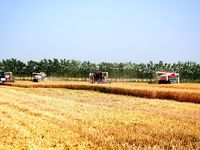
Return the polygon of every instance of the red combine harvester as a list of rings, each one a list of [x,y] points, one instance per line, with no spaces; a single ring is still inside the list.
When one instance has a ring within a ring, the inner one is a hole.
[[[170,71],[164,70],[162,71],[160,71],[156,72],[156,80],[158,84],[167,84],[167,83],[169,84],[180,83],[180,78],[179,73],[175,73]]]
[[[96,71],[89,74],[89,79],[90,83],[105,84],[107,83],[108,84],[112,83],[110,82],[112,81],[108,80],[108,72]]]

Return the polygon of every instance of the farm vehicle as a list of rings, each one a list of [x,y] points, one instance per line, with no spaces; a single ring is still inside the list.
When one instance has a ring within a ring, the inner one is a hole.
[[[0,84],[2,84],[6,81],[5,76],[5,72],[1,71],[0,72]]]
[[[32,73],[33,77],[32,81],[34,82],[38,82],[43,81],[46,79],[46,74],[43,72],[39,72],[41,73]]]
[[[12,73],[13,72],[5,72],[1,70],[0,71],[0,84],[2,84],[8,82],[14,82],[15,81],[13,76]]]
[[[89,75],[89,79],[90,83],[105,84],[107,83],[108,84],[112,83],[111,82],[108,78],[108,72],[98,71],[93,71],[95,72],[91,72]]]
[[[164,70],[162,71],[157,71],[155,77],[156,75],[156,82],[159,84],[169,84],[180,83],[180,78],[179,73],[175,73],[170,71]]]

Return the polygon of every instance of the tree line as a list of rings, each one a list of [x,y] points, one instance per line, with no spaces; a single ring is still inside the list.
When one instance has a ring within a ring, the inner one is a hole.
[[[0,60],[0,68],[5,71],[11,71],[16,76],[22,77],[31,76],[33,72],[44,72],[48,75],[46,76],[57,77],[82,78],[87,78],[89,73],[96,70],[106,71],[109,72],[109,78],[125,78],[152,79],[154,76],[156,71],[169,70],[175,72],[180,73],[181,81],[200,82],[200,64],[195,62],[189,62],[191,61],[186,62],[170,63],[165,63],[161,61],[154,63],[151,61],[147,63],[141,63],[125,62],[117,63],[103,62],[98,64],[87,61],[68,60],[64,59],[45,59],[38,61],[31,60],[26,62],[24,62],[14,58],[9,59]]]

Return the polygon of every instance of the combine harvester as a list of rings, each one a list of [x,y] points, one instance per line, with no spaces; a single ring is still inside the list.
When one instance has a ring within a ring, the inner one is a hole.
[[[6,81],[5,76],[5,71],[4,73],[1,69],[0,71],[0,84],[2,84]]]
[[[111,82],[112,81],[108,80],[108,72],[99,71],[95,71],[89,74],[89,79],[90,83],[103,84],[111,84]]]
[[[14,78],[12,74],[12,72],[5,72],[1,70],[0,71],[0,84],[3,84],[7,82],[14,82],[15,81]]]
[[[180,78],[179,73],[175,73],[170,71],[164,70],[162,71],[160,71],[156,72],[156,82],[159,84],[169,84],[180,83]]]
[[[6,82],[15,82],[15,78],[13,76],[12,72],[5,72],[5,76]]]
[[[34,82],[38,82],[43,81],[46,79],[46,74],[43,72],[39,72],[41,73],[32,73],[33,77],[32,81]]]

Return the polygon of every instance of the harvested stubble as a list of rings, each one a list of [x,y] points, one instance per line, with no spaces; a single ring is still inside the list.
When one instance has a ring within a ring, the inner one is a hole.
[[[46,150],[53,149],[57,150],[70,149],[117,149],[122,150],[145,149],[180,149],[184,150],[189,149],[200,149],[200,105],[191,103],[181,103],[174,101],[165,101],[132,97],[128,96],[101,93],[92,91],[47,88],[24,88],[0,86],[0,150],[15,149],[39,149]]]
[[[60,82],[54,82],[56,83],[50,82],[39,83],[33,84],[35,83],[21,82],[23,83],[6,84],[7,86],[11,86],[29,88],[64,88],[68,89],[85,90],[90,90],[97,91],[105,93],[119,94],[124,95],[135,96],[144,98],[157,99],[167,99],[174,100],[182,102],[187,102],[200,103],[200,91],[198,86],[194,85],[186,85],[188,86],[182,85],[170,85],[172,86],[166,85],[167,86],[159,85],[138,84],[132,84],[132,86],[129,84],[125,86],[124,83],[119,83],[112,85],[94,85],[83,82],[84,83],[78,82],[64,82],[66,83]]]

